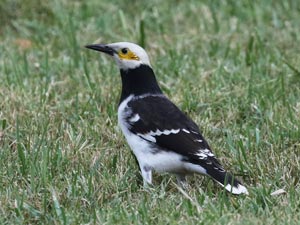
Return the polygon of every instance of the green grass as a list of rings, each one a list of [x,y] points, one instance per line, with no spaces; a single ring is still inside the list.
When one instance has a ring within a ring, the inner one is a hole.
[[[134,1],[130,2],[113,0],[70,1],[62,0],[37,2],[32,0],[2,0],[0,6],[0,224],[299,224],[300,218],[300,51],[300,5],[298,0],[282,1],[263,0],[259,1]],[[152,190],[144,190],[136,162],[117,125],[117,105],[121,85],[117,67],[111,59],[87,50],[82,46],[96,42],[132,41],[145,46],[160,84],[167,95],[199,124],[215,153],[226,167],[239,176],[250,192],[249,196],[230,196],[207,177],[193,176],[189,178],[190,187],[184,194],[177,189],[174,177],[167,175],[154,175],[155,184]],[[274,196],[269,195],[279,189],[284,189],[286,194]]]

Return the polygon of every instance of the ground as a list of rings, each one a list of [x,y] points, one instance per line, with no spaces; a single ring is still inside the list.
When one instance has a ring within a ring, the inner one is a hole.
[[[0,224],[299,224],[300,216],[300,140],[300,2],[296,0],[284,1],[233,1],[229,0],[211,1],[127,1],[108,0],[72,1],[62,0],[37,2],[33,0],[2,0],[0,4],[0,196]],[[189,188],[183,191],[177,189],[175,177],[166,174],[154,176],[154,186],[146,191],[142,186],[142,180],[136,162],[117,125],[117,108],[121,84],[118,70],[114,62],[106,56],[84,49],[84,44],[117,42],[130,41],[143,45],[149,54],[152,65],[163,90],[180,108],[197,122],[214,151],[226,168],[238,176],[249,189],[249,196],[235,196],[228,194],[209,178],[195,175],[189,178]],[[275,195],[270,194],[281,189],[283,193]]]

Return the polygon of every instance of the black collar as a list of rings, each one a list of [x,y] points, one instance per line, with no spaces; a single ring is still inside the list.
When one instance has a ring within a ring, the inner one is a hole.
[[[143,64],[138,67],[133,69],[124,70],[120,70],[122,81],[122,89],[120,103],[130,95],[132,94],[136,96],[137,96],[145,94],[162,94],[162,92],[159,86],[155,77],[155,75],[151,67]]]

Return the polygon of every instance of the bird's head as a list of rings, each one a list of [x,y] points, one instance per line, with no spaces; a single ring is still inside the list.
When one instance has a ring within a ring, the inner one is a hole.
[[[149,58],[147,54],[143,48],[133,43],[127,42],[116,42],[118,43],[104,44],[95,44],[87,45],[84,47],[94,50],[98,51],[103,52],[113,57],[117,63],[120,69],[124,70],[133,69],[143,64],[146,65],[150,66]]]

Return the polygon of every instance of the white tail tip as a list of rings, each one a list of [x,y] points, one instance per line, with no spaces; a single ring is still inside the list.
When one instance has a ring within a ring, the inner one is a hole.
[[[247,188],[244,186],[240,184],[239,183],[237,187],[235,187],[229,184],[228,183],[225,187],[225,189],[233,194],[244,194],[248,195],[249,194]]]

